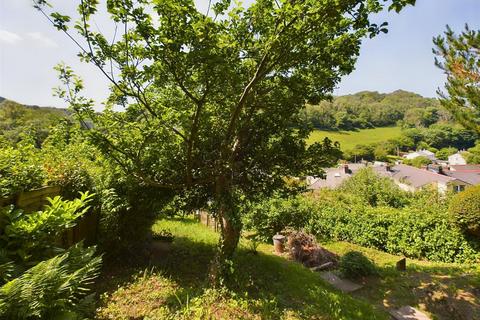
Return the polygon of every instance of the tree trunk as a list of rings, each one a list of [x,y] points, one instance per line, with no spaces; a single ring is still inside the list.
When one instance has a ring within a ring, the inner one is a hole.
[[[232,195],[231,190],[227,186],[224,179],[221,179],[217,185],[216,191],[217,213],[217,219],[220,224],[220,237],[216,253],[210,267],[210,275],[209,273],[210,283],[214,286],[224,286],[227,279],[232,272],[233,263],[232,259],[240,238],[241,226],[240,216],[236,205]]]

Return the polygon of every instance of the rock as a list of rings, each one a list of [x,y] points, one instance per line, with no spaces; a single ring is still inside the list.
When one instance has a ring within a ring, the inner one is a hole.
[[[342,279],[331,272],[323,272],[321,275],[322,279],[329,283],[336,288],[342,291],[347,293],[355,291],[363,287],[362,285],[354,283],[349,280],[345,279]]]

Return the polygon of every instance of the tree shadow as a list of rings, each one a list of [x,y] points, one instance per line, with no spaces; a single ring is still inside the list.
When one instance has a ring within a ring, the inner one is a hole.
[[[339,316],[349,319],[376,319],[376,314],[368,303],[359,301],[334,289],[323,281],[318,274],[311,271],[300,264],[275,256],[259,252],[255,254],[244,248],[239,248],[236,253],[233,273],[227,283],[229,290],[238,296],[252,298],[257,302],[249,306],[252,312],[263,315],[268,318],[280,318],[284,313],[292,312],[299,317],[304,318],[318,317],[319,310],[324,314],[330,315],[334,318]],[[103,276],[100,281],[108,284],[99,287],[98,291],[110,294],[119,288],[130,284],[141,270],[152,270],[173,281],[179,288],[165,299],[172,310],[179,310],[184,302],[201,296],[209,286],[207,281],[210,262],[214,255],[216,248],[215,244],[195,241],[187,237],[176,237],[170,248],[150,259],[138,260],[139,264],[118,266]]]
[[[394,266],[386,265],[380,269],[381,278],[366,279],[364,288],[353,294],[359,298],[365,298],[369,301],[376,301],[385,308],[398,308],[406,305],[417,306],[435,315],[438,320],[447,320],[454,319],[463,320],[480,319],[480,278],[477,272],[466,272],[465,268],[452,266],[425,266],[411,264],[405,272],[397,271]]]

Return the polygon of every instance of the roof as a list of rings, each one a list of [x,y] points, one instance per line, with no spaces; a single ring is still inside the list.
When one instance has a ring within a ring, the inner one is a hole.
[[[307,188],[314,190],[324,188],[329,188],[333,189],[338,187],[346,180],[361,169],[366,168],[366,165],[361,163],[347,163],[348,169],[348,173],[345,172],[344,164],[336,168],[329,168],[325,169],[325,179],[318,179]]]
[[[480,172],[472,172],[452,171],[445,171],[445,174],[451,177],[465,182],[472,185],[479,185],[480,183]]]
[[[461,172],[459,171],[468,172],[480,172],[480,164],[476,165],[472,164],[468,165],[468,164],[466,165],[451,165],[449,166],[451,171],[456,171]]]
[[[423,169],[418,168],[402,164],[394,166],[389,170],[385,167],[377,167],[373,169],[381,175],[384,176],[389,177],[399,182],[408,184],[416,188],[420,188],[429,184],[436,183],[440,182],[441,183],[447,184],[456,180],[456,178],[440,174]]]

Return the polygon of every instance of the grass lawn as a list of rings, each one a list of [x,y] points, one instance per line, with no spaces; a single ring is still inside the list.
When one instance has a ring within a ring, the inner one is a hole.
[[[360,251],[376,263],[379,269],[380,278],[365,279],[363,288],[353,294],[353,296],[363,299],[373,304],[387,308],[392,306],[396,307],[411,305],[431,315],[432,319],[459,320],[467,320],[480,319],[480,266],[445,263],[437,263],[407,259],[407,272],[398,272],[394,266],[400,257],[392,255],[379,251],[344,242],[333,242],[322,244],[326,248],[340,255],[352,250]]]
[[[141,260],[134,266],[121,262],[116,266],[107,266],[96,291],[102,293],[96,319],[389,319],[387,309],[411,305],[431,315],[432,319],[447,320],[480,320],[480,266],[425,262],[407,259],[407,272],[396,271],[395,264],[401,257],[344,242],[321,243],[324,247],[340,255],[352,250],[361,251],[377,264],[380,276],[367,278],[360,281],[364,287],[350,295],[341,293],[322,281],[318,273],[313,272],[299,264],[272,254],[273,246],[260,243],[257,254],[252,253],[252,243],[242,238],[235,259],[235,269],[227,291],[208,289],[207,280],[209,263],[214,253],[218,235],[208,228],[191,219],[158,220],[153,230],[168,230],[176,236],[170,247],[159,247],[148,260]]]
[[[191,219],[184,220],[160,220],[153,226],[155,230],[169,230],[175,235],[175,239],[169,250],[159,248],[149,263],[140,263],[134,267],[119,262],[116,268],[108,267],[108,272],[104,272],[97,290],[103,292],[96,317],[101,319],[292,319],[388,319],[388,315],[380,308],[372,307],[369,303],[337,291],[321,280],[318,274],[314,273],[298,264],[272,254],[272,246],[264,244],[259,245],[257,254],[252,254],[250,242],[242,240],[235,258],[235,271],[229,283],[229,291],[208,289],[206,282],[209,264],[214,252],[218,237],[213,231]]]
[[[359,144],[367,144],[379,142],[398,137],[401,133],[401,127],[379,127],[381,128],[367,129],[363,129],[355,131],[327,131],[317,130],[313,131],[307,141],[308,144],[321,141],[326,137],[333,141],[338,141],[343,151],[352,149]]]

